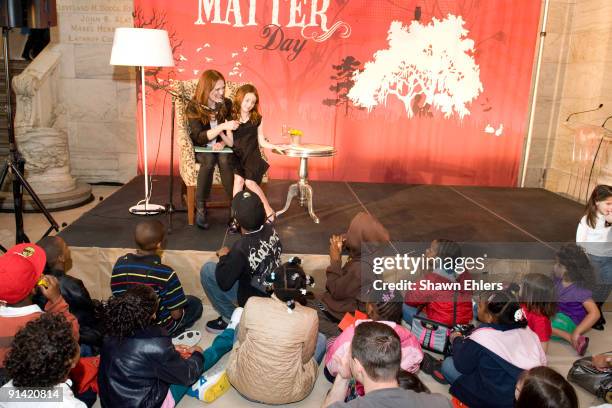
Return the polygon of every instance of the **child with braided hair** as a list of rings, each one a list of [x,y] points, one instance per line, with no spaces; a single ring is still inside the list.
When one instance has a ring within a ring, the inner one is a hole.
[[[317,379],[318,365],[323,356],[325,343],[324,338],[318,338],[318,318],[315,310],[304,306],[306,302],[307,288],[315,283],[311,276],[306,275],[301,267],[299,258],[293,258],[288,262],[283,264],[264,277],[264,284],[271,293],[271,297],[252,297],[247,300],[237,331],[238,337],[230,358],[227,369],[230,382],[239,393],[249,400],[270,404],[288,404],[302,400],[309,395]]]

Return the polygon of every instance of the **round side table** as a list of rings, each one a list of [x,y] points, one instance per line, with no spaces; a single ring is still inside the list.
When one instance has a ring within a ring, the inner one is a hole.
[[[296,157],[300,158],[299,173],[299,178],[298,182],[290,185],[285,206],[280,211],[276,212],[276,217],[287,211],[293,198],[297,196],[299,199],[299,204],[303,207],[307,204],[307,209],[310,216],[315,223],[319,224],[319,218],[315,215],[313,207],[313,191],[311,186],[308,182],[308,159],[319,157],[333,157],[336,153],[336,149],[332,146],[316,144],[308,144],[292,145],[287,144],[283,145],[277,145],[278,151],[273,149],[273,152],[291,157]]]

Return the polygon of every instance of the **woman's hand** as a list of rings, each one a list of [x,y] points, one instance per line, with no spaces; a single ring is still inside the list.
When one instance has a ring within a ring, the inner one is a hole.
[[[239,126],[239,122],[235,120],[229,120],[231,121],[227,121],[222,124],[221,125],[222,129],[225,130],[233,131],[237,129]]]
[[[592,362],[595,367],[601,370],[605,370],[611,368],[612,366],[612,356],[604,354],[599,354],[601,355],[596,355],[592,357]]]
[[[226,144],[222,143],[216,142],[218,143],[213,144],[212,149],[214,151],[218,151],[223,150],[223,149],[225,145]]]

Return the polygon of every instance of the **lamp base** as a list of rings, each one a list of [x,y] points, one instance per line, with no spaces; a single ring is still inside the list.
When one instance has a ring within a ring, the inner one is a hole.
[[[137,215],[155,215],[163,212],[167,209],[162,205],[147,203],[143,204],[138,204],[129,208],[130,213]]]

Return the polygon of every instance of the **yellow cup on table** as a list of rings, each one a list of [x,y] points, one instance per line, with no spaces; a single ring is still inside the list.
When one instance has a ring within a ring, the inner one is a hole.
[[[290,129],[289,132],[290,139],[291,141],[291,145],[300,145],[301,143],[301,137],[303,136],[303,132],[297,129]]]

